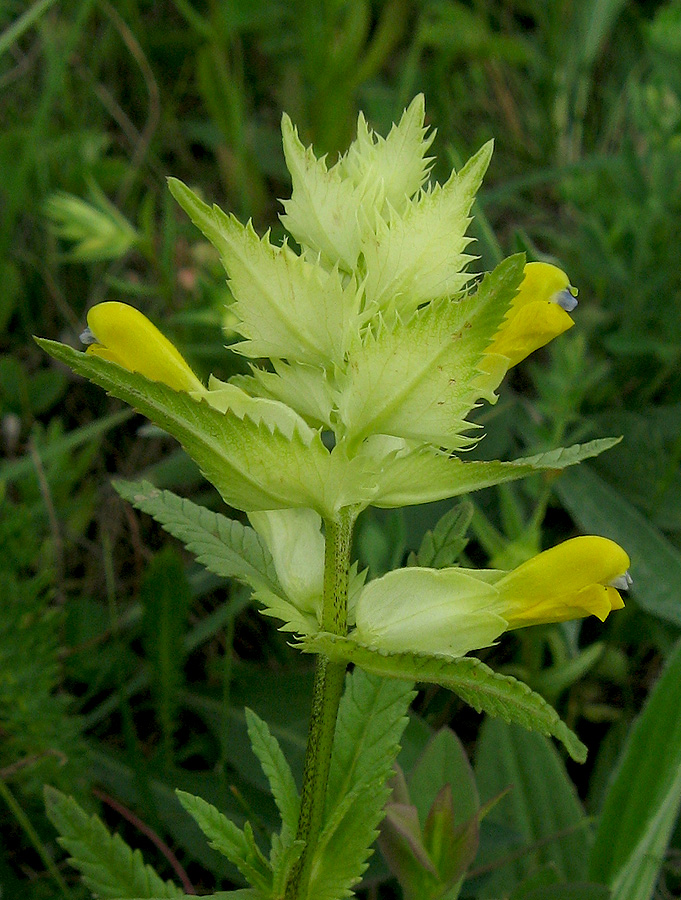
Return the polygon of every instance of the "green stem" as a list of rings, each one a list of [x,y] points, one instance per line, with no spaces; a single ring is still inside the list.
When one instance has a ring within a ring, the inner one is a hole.
[[[285,893],[286,900],[301,900],[305,897],[316,843],[322,828],[327,785],[338,709],[343,689],[346,664],[330,661],[325,655],[318,655],[316,663],[311,719],[304,766],[300,813],[296,838],[306,843],[298,864],[292,871]],[[347,600],[352,534],[355,516],[351,510],[343,510],[337,520],[325,520],[326,539],[322,620],[322,630],[343,636],[347,631]]]

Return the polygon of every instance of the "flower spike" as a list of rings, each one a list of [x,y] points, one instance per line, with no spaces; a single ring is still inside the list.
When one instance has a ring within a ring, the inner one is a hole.
[[[251,372],[202,383],[178,351],[142,313],[124,303],[106,302],[91,308],[82,338],[86,352],[37,338],[39,345],[174,435],[229,506],[250,514],[252,529],[176,500],[183,524],[157,517],[173,534],[189,535],[188,548],[218,562],[217,572],[242,578],[252,586],[265,614],[282,620],[282,629],[302,636],[303,648],[327,657],[318,664],[308,757],[299,816],[296,802],[287,803],[303,827],[296,835],[304,855],[280,857],[293,874],[287,885],[274,873],[285,896],[319,896],[319,886],[309,873],[322,871],[325,786],[315,787],[316,774],[328,765],[345,663],[352,662],[377,674],[437,683],[456,691],[474,707],[561,738],[575,759],[583,760],[587,750],[529,687],[487,669],[479,660],[459,658],[494,643],[507,630],[595,615],[601,620],[624,605],[619,592],[629,586],[627,554],[614,542],[599,537],[579,537],[534,557],[511,571],[406,566],[369,581],[351,560],[353,523],[371,505],[388,508],[441,500],[549,470],[553,472],[609,449],[618,439],[597,440],[512,461],[464,460],[457,454],[473,444],[471,412],[483,402],[493,404],[507,370],[572,326],[577,293],[560,268],[515,254],[478,280],[469,250],[471,211],[493,150],[490,141],[441,185],[429,180],[431,140],[422,96],[416,98],[386,139],[374,134],[360,114],[357,137],[345,155],[331,165],[304,145],[287,115],[282,120],[283,147],[293,186],[281,220],[292,239],[277,243],[203,200],[175,178],[168,183],[174,197],[219,253],[233,300],[227,314],[240,341],[231,347],[250,361]],[[168,505],[154,495],[151,511]]]

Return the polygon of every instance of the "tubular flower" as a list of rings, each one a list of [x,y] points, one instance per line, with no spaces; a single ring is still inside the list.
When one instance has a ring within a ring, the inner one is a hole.
[[[153,381],[160,382],[178,391],[201,393],[205,391],[203,385],[171,342],[137,309],[121,302],[111,301],[96,305],[89,312],[87,317],[88,327],[81,336],[81,342],[88,344],[87,353],[115,363],[132,372],[136,372]]]
[[[510,629],[538,623],[560,622],[593,614],[604,622],[611,611],[623,608],[624,604],[617,587],[624,588],[628,587],[628,574],[629,558],[625,551],[614,542],[599,536],[584,536],[575,538],[537,555],[503,577],[495,585],[501,596],[504,608],[501,614],[508,622]]]
[[[523,281],[509,308],[506,317],[487,352],[500,355],[509,359],[509,367],[513,367],[530,354],[573,326],[574,322],[568,314],[577,306],[576,289],[571,287],[567,275],[555,265],[539,262],[532,262],[525,265]]]
[[[585,536],[573,539],[539,554],[509,573],[490,570],[470,570],[458,568],[433,569],[414,567],[394,571],[369,583],[360,594],[356,611],[356,629],[350,636],[355,642],[377,650],[459,656],[492,644],[504,631],[534,624],[561,622],[594,614],[603,622],[611,611],[624,607],[618,588],[625,589],[632,582],[628,575],[629,557],[619,545],[602,537]]]

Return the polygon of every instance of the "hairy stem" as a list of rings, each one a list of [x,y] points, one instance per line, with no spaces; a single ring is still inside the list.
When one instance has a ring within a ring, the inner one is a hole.
[[[322,826],[328,777],[338,709],[343,689],[346,664],[330,661],[325,655],[318,655],[316,663],[311,719],[304,766],[300,813],[296,838],[305,842],[303,853],[288,882],[285,895],[286,900],[301,900],[305,897],[315,846]],[[326,539],[322,620],[322,630],[343,636],[347,631],[347,599],[352,533],[355,517],[350,510],[343,510],[337,520],[325,521]]]

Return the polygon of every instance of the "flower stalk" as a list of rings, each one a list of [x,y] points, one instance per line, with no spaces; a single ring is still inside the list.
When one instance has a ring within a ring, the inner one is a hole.
[[[286,900],[297,900],[305,895],[316,843],[322,828],[327,785],[338,710],[343,690],[346,662],[334,662],[321,653],[316,660],[311,717],[304,765],[300,812],[296,839],[306,842],[301,857],[292,871],[285,893]],[[352,509],[344,509],[339,513],[338,520],[325,520],[325,548],[322,629],[336,635],[344,636],[347,632],[347,603],[352,535],[356,514]]]

